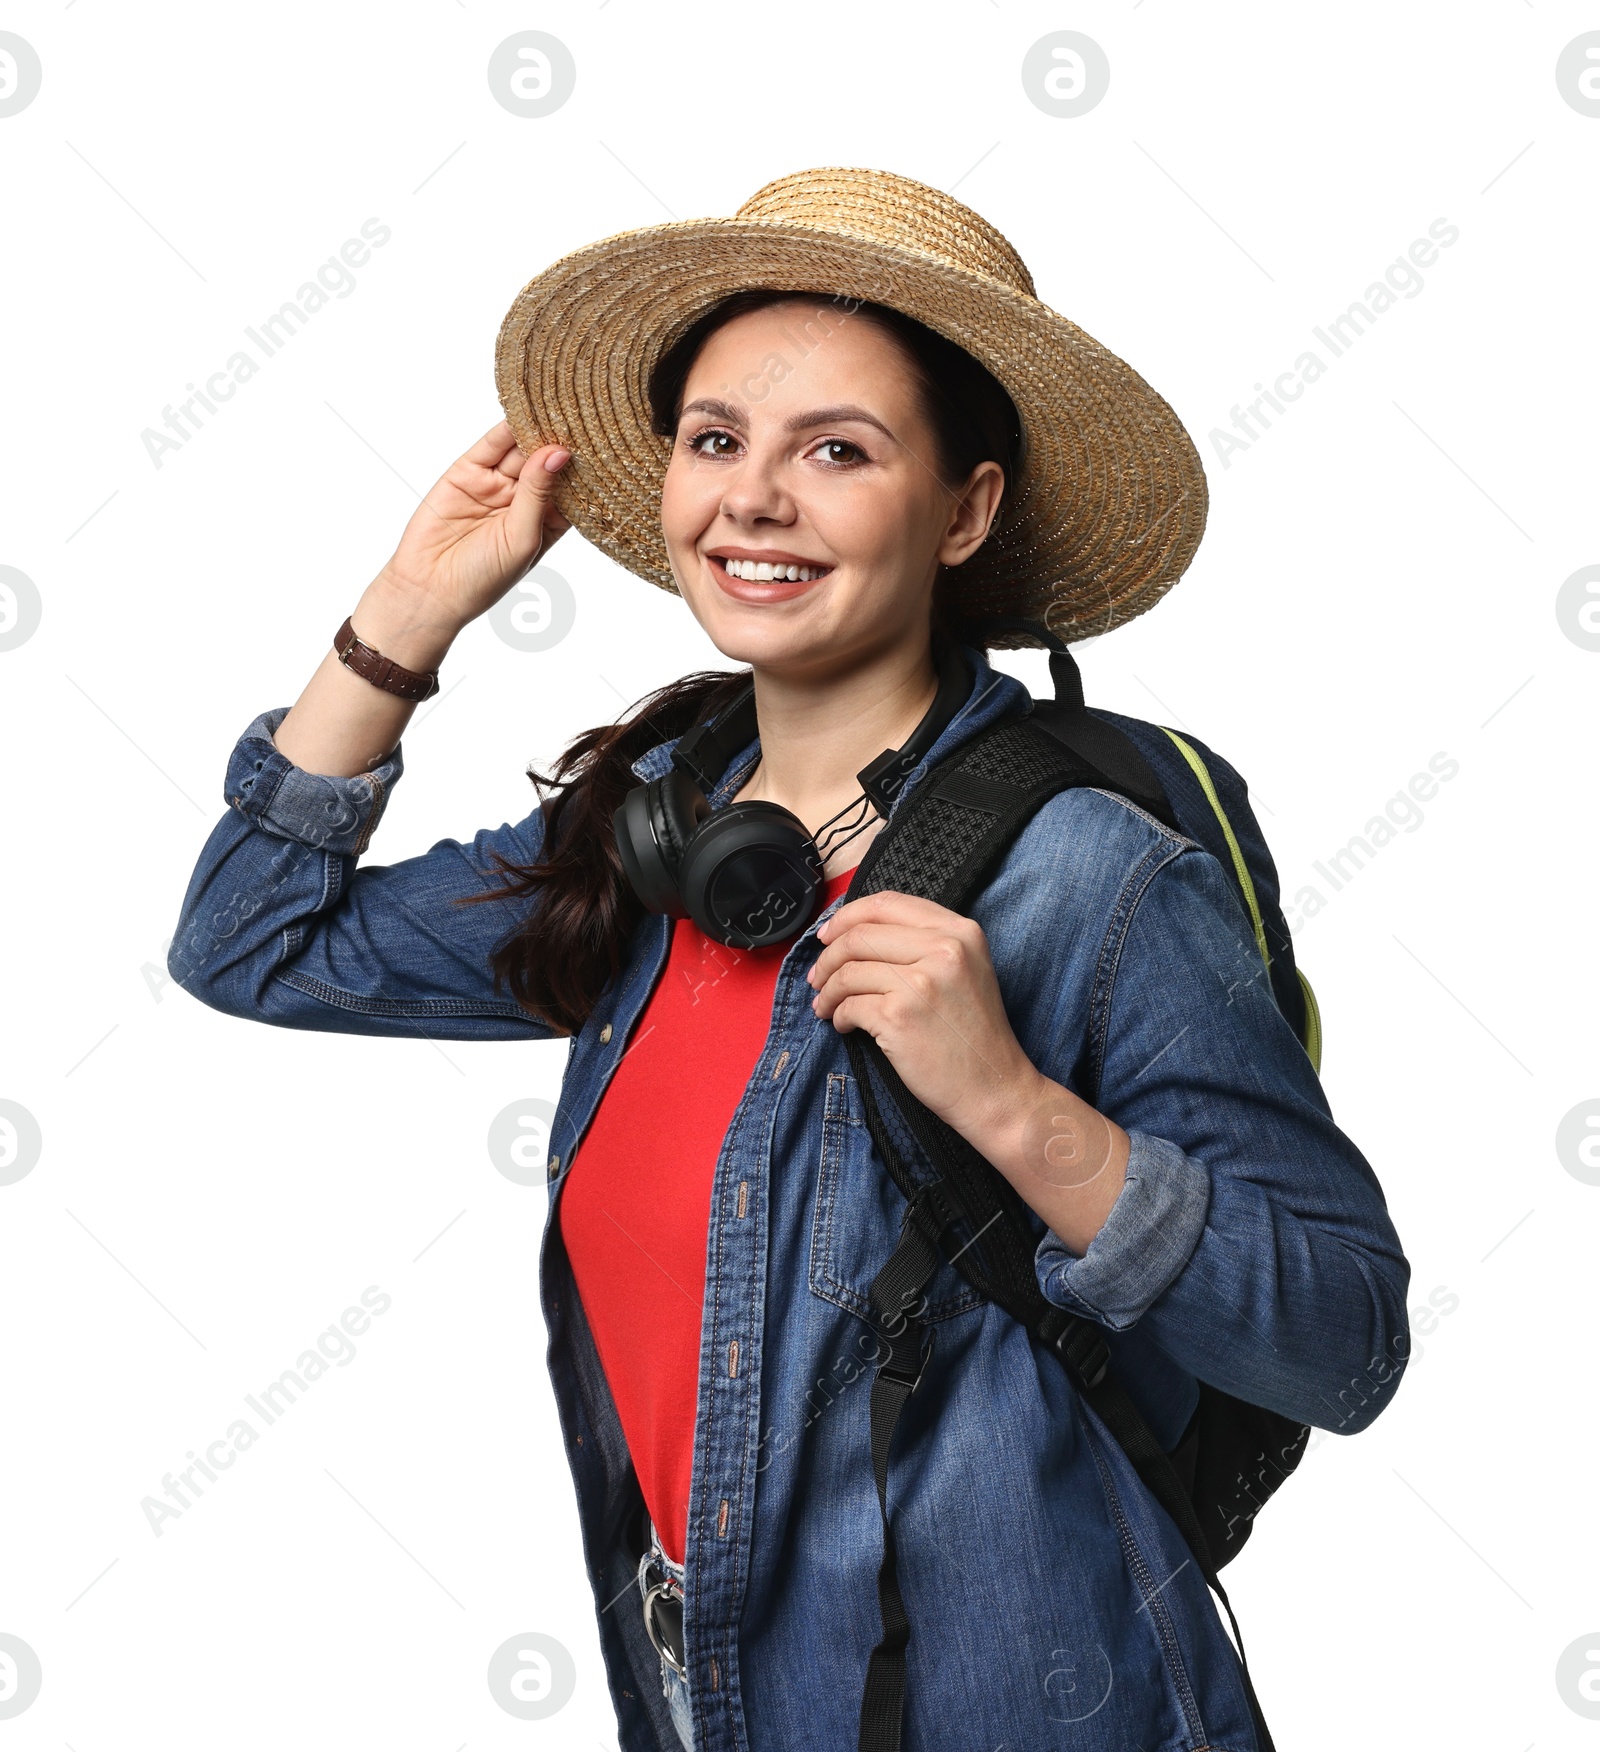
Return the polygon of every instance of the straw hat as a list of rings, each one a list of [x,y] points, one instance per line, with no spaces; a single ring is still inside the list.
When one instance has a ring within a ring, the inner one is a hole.
[[[1031,275],[1007,240],[975,212],[938,190],[888,172],[816,168],[773,181],[731,217],[676,222],[620,233],[567,255],[530,281],[507,312],[496,347],[496,383],[506,415],[523,452],[560,440],[574,452],[558,491],[559,508],[591,543],[628,569],[664,589],[676,590],[660,525],[660,489],[672,442],[652,432],[646,385],[661,353],[703,312],[730,294],[751,288],[821,293],[813,335],[847,317],[857,299],[887,304],[941,333],[980,360],[1009,392],[1022,418],[1022,469],[986,543],[953,575],[965,613],[1039,618],[1066,640],[1102,633],[1151,607],[1187,568],[1202,535],[1208,500],[1204,471],[1191,439],[1168,403],[1122,360],[1035,297]]]

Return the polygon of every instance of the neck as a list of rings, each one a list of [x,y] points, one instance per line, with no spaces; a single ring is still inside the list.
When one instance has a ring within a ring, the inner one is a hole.
[[[899,748],[910,736],[935,699],[937,678],[929,644],[896,646],[819,680],[754,670],[755,700],[761,740],[761,760],[739,795],[740,800],[767,800],[790,810],[812,831],[861,794],[857,773],[886,749]],[[871,837],[870,831],[845,844],[828,863],[829,875],[853,866]]]

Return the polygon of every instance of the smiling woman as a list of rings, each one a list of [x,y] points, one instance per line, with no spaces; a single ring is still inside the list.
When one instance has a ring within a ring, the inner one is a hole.
[[[1057,648],[1142,613],[1182,574],[1204,527],[1205,477],[1177,416],[1133,370],[1043,303],[1007,240],[950,196],[886,173],[827,169],[781,179],[728,218],[672,224],[601,241],[547,268],[518,295],[501,333],[496,372],[507,415],[436,483],[293,708],[262,713],[234,748],[224,817],[199,858],[170,960],[174,977],[215,1008],[285,1026],[401,1036],[571,1041],[546,1171],[550,1195],[540,1269],[550,1371],[575,1488],[599,1637],[626,1752],[977,1747],[1271,1751],[1271,1740],[1208,1587],[1254,1509],[1202,1529],[1196,1491],[1224,1412],[1291,1466],[1310,1426],[1359,1428],[1388,1400],[1338,1398],[1374,1357],[1404,1361],[1406,1265],[1370,1167],[1335,1124],[1278,988],[1294,963],[1234,869],[1177,826],[1152,772],[1069,696],[1052,720],[984,652],[1034,639]],[[734,669],[680,678],[569,742],[526,819],[385,867],[360,862],[402,764],[398,738],[452,643],[573,526],[640,577],[677,595]],[[1038,721],[1075,725],[1066,753]]]
[[[856,793],[853,768],[815,756],[833,726],[878,716],[880,743],[899,744],[933,701],[934,669],[928,637],[932,588],[980,548],[997,514],[1018,440],[1018,418],[1001,386],[967,358],[964,383],[940,378],[941,353],[961,353],[925,328],[879,307],[861,305],[794,369],[766,385],[761,399],[731,403],[709,392],[739,377],[748,358],[768,359],[807,303],[775,293],[737,296],[715,307],[664,357],[651,385],[656,428],[674,441],[662,488],[661,523],[676,585],[721,652],[753,665],[758,718],[765,728],[762,759],[739,797],[786,800],[804,820],[824,820]],[[824,663],[832,674],[825,704],[809,677]],[[782,770],[784,749],[803,757]]]

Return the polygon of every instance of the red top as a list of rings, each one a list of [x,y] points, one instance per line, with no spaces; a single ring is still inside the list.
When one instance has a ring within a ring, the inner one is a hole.
[[[558,1203],[558,1219],[581,1299],[650,1515],[668,1558],[683,1563],[696,1412],[711,1188],[726,1132],[768,1036],[779,966],[791,942],[743,951],[718,944],[688,919],[676,921],[667,964],[581,1145]],[[842,894],[854,870],[825,884],[823,907]]]

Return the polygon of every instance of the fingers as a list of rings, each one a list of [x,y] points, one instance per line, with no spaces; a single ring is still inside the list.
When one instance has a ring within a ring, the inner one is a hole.
[[[494,467],[500,464],[510,452],[521,455],[509,422],[502,420],[485,434],[464,453],[462,460],[486,467]],[[505,472],[511,473],[509,466]]]
[[[821,987],[838,968],[856,960],[906,965],[925,960],[954,960],[948,947],[955,941],[937,928],[868,922],[860,923],[831,938],[807,975],[814,987]]]
[[[826,944],[807,976],[813,985],[820,986],[840,967],[853,959],[908,965],[921,963],[929,973],[952,985],[975,979],[982,981],[993,977],[986,936],[976,921],[924,901],[901,895],[869,898],[886,899],[895,904],[883,910],[904,916],[908,922],[899,922],[898,917],[877,921],[853,912],[854,905],[868,906],[868,901],[854,903],[825,921]]]
[[[514,481],[518,478],[529,458],[514,444],[494,466],[496,473],[509,480]]]
[[[541,447],[526,458],[517,476],[514,494],[505,519],[505,539],[513,559],[524,564],[531,562],[548,543],[547,538],[564,531],[569,525],[554,508],[553,502],[561,472],[570,460],[572,452],[565,446],[556,444]]]
[[[883,1032],[884,1024],[876,1009],[877,1000],[871,995],[846,998],[831,1012],[831,1019],[836,1032],[844,1033],[858,1028],[876,1037]]]
[[[468,449],[460,460],[476,466],[493,469],[510,480],[518,479],[526,464],[541,452],[537,450],[526,457],[518,444],[509,422],[502,420]],[[566,446],[548,446],[540,447],[545,451]]]
[[[839,1008],[850,999],[872,999],[879,1014],[879,1025],[907,1026],[949,1007],[941,981],[922,963],[907,965],[873,961],[852,961],[839,968],[824,983],[813,998],[813,1011],[824,1020],[836,1015]]]
[[[823,1020],[833,1015],[847,999],[868,994],[882,996],[889,990],[894,978],[894,971],[887,964],[857,961],[840,968],[817,992],[813,1000],[813,1009]]]
[[[874,923],[948,928],[971,925],[972,921],[932,901],[888,890],[845,903],[818,930],[819,940],[829,944],[842,932],[858,925]]]
[[[830,1021],[837,1032],[842,1033],[857,1029],[870,1033],[893,1059],[900,1050],[913,1044],[917,1015],[926,1013],[918,1001],[904,993],[897,983],[890,989],[866,989],[837,996],[826,1004],[819,1003],[818,1013],[821,1020]],[[984,1055],[963,1039],[960,1043],[982,1064]]]

